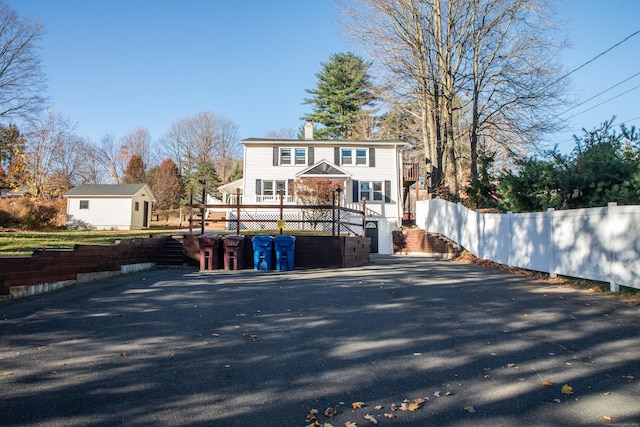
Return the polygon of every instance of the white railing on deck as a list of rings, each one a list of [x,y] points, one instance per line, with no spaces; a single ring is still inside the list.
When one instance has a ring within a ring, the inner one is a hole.
[[[640,206],[620,206],[611,202],[607,207],[569,210],[549,210],[545,212],[531,213],[483,214],[440,199],[416,202],[416,224],[426,231],[440,234],[449,238],[478,257],[511,266],[549,273],[553,277],[560,275],[609,282],[612,290],[617,291],[620,285],[640,289],[640,226]]]

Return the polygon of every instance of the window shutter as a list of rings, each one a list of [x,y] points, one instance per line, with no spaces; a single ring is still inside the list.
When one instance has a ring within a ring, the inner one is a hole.
[[[370,147],[369,150],[369,166],[371,167],[375,167],[375,149],[374,147]]]
[[[340,164],[340,147],[335,147],[334,150],[334,164],[339,166]]]
[[[307,151],[307,155],[308,165],[310,166],[314,164],[314,147],[308,147]]]
[[[352,180],[352,191],[353,195],[352,199],[354,203],[358,203],[359,201],[359,181],[355,180]]]
[[[261,195],[262,193],[261,185],[261,181],[260,179],[256,179],[256,187],[255,194],[257,195]]]
[[[384,180],[384,190],[385,194],[384,195],[385,203],[390,203],[391,201],[391,181],[386,180],[385,182]]]
[[[278,166],[279,162],[279,148],[277,147],[273,147],[273,166]]]

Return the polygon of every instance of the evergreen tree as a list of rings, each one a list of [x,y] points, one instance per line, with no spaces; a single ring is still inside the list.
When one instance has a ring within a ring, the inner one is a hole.
[[[230,174],[228,180],[228,182],[232,182],[241,179],[243,176],[243,170],[242,163],[238,162],[237,161],[236,165]]]
[[[322,127],[314,130],[315,136],[319,138],[330,139],[349,139],[353,133],[352,127],[361,118],[364,107],[372,105],[375,98],[370,76],[368,72],[372,63],[364,61],[360,56],[350,53],[332,54],[327,63],[322,63],[322,70],[316,74],[318,81],[316,89],[305,89],[311,97],[305,98],[303,104],[312,105],[312,112],[306,115],[301,119],[322,125]]]

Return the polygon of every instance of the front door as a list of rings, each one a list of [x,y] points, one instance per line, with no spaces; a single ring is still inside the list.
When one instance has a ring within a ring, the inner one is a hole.
[[[365,226],[365,237],[371,238],[370,253],[378,253],[378,225],[377,221],[366,221]]]

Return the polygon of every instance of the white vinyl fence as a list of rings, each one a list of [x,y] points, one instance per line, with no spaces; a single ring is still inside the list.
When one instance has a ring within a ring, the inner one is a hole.
[[[456,204],[439,199],[418,201],[416,211],[416,224],[426,231],[440,234],[447,237],[479,258],[511,266],[549,273],[553,277],[560,275],[609,282],[612,291],[618,291],[620,285],[640,289],[640,206],[620,206],[611,202],[607,207],[556,211],[552,209],[545,212],[533,213],[482,214],[468,209],[460,204]]]

